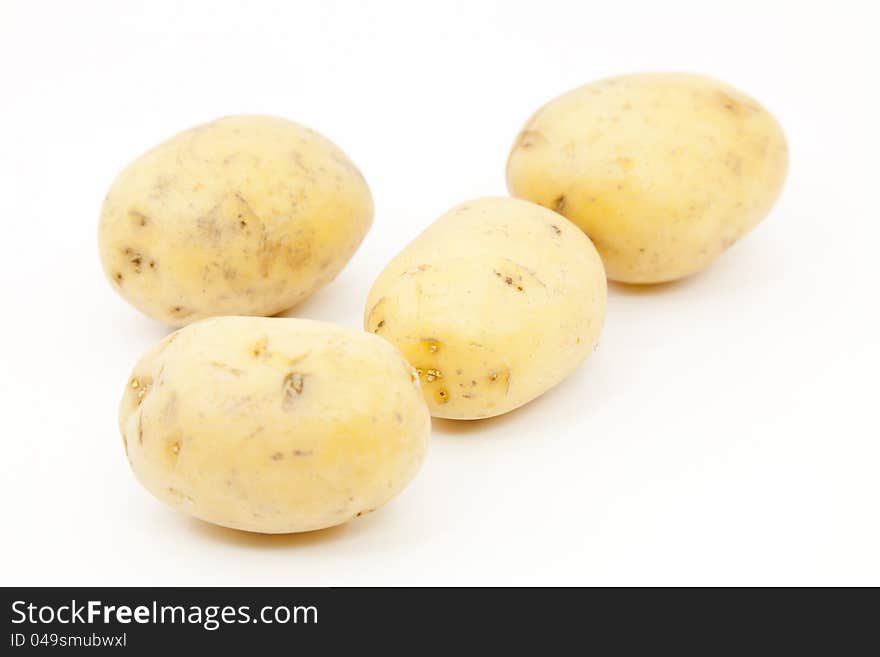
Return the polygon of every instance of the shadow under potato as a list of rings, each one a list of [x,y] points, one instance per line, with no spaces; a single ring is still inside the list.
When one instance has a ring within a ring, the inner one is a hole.
[[[370,524],[374,512],[340,525],[310,531],[291,533],[269,534],[227,528],[191,517],[182,518],[182,521],[192,533],[209,540],[240,547],[267,550],[285,550],[300,547],[307,547],[340,540],[346,535],[353,535]]]

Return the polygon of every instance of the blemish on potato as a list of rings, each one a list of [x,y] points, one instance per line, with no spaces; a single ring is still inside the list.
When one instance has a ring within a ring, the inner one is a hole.
[[[727,94],[719,90],[718,95],[719,99],[723,107],[729,112],[734,115],[738,114],[739,110],[741,106],[737,101]]]
[[[446,404],[449,400],[449,395],[446,389],[439,389],[436,393],[436,399],[437,403],[442,404]]]
[[[137,400],[137,404],[140,405],[148,392],[152,382],[151,380],[143,380],[133,377],[130,381],[130,387],[134,390]]]
[[[512,287],[516,289],[523,293],[524,289],[521,283],[521,276],[517,276],[516,281],[513,276],[503,274],[497,270],[493,270],[494,274],[499,278],[504,280],[503,281],[507,286]]]
[[[428,368],[425,373],[425,378],[426,382],[430,383],[443,378],[442,372],[438,369],[432,368]]]
[[[185,308],[182,306],[173,306],[169,311],[171,315],[177,318],[181,318],[189,316],[195,312]]]
[[[228,365],[228,364],[216,361],[211,361],[210,365],[215,368],[226,372],[236,377],[240,376],[243,372],[241,369],[235,368]]]
[[[567,200],[565,195],[560,195],[554,200],[553,205],[553,209],[558,213],[563,214],[567,204]]]
[[[304,375],[298,372],[289,372],[284,378],[282,385],[282,394],[285,408],[290,407],[298,396],[302,394],[304,387]]]
[[[516,146],[519,148],[528,149],[536,145],[543,143],[547,141],[543,134],[538,131],[528,129],[521,132],[518,137]]]
[[[251,349],[251,353],[254,358],[259,358],[267,354],[267,337],[262,337],[259,341],[255,343]]]
[[[313,454],[313,450],[304,450],[296,449],[294,450],[293,451],[293,455],[297,457],[303,457],[310,456]]]
[[[121,284],[123,280],[123,276],[121,272],[116,272],[114,275],[114,280],[117,284]]]
[[[193,498],[185,494],[179,490],[173,487],[168,487],[168,492],[180,502],[186,502],[190,504],[194,502]]]
[[[560,228],[555,224],[550,224],[550,226],[558,237],[562,232]]]
[[[510,385],[510,370],[506,368],[499,370],[494,369],[489,371],[488,376],[489,383],[495,384],[500,382],[505,384],[505,394],[509,391]]]
[[[269,457],[274,461],[279,461],[283,459],[285,455],[281,452],[275,452]]]
[[[422,344],[426,349],[429,353],[435,353],[439,351],[440,346],[440,342],[434,338],[422,338],[421,341]]]
[[[134,224],[139,227],[145,227],[149,222],[149,217],[142,213],[138,211],[134,210],[129,210],[129,216],[131,217]]]
[[[169,463],[176,466],[176,464],[179,458],[181,450],[181,443],[179,437],[170,437],[166,442],[164,446],[166,457]]]

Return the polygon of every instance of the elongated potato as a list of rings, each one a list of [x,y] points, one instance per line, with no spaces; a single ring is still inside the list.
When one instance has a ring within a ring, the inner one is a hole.
[[[572,90],[542,107],[525,125],[508,157],[507,180],[511,194],[557,210],[578,225],[591,237],[603,259],[609,279],[630,283],[655,283],[677,279],[701,270],[766,216],[780,193],[786,175],[788,155],[785,137],[775,118],[751,98],[721,82],[703,76],[683,74],[641,74],[607,79]]]
[[[166,141],[133,162],[119,175],[107,194],[100,217],[99,244],[103,269],[117,291],[140,311],[170,325],[179,326],[213,315],[272,315],[296,305],[336,276],[357,248],[371,224],[373,208],[370,192],[359,171],[339,148],[310,129],[284,119],[261,116],[233,116],[190,129]]]
[[[366,304],[365,328],[394,343],[417,369],[432,416],[471,420],[501,414],[527,403],[561,381],[594,349],[603,323],[606,300],[606,279],[600,258],[587,237],[564,217],[534,204],[510,198],[485,198],[462,204],[440,218],[392,260],[373,285]]]
[[[134,369],[121,402],[119,420],[127,457],[138,480],[159,499],[197,518],[228,527],[262,533],[298,532],[338,525],[381,506],[401,491],[416,473],[424,457],[431,421],[412,368],[392,345],[369,334],[315,321],[279,318],[227,317],[204,320],[171,334],[143,357]]]

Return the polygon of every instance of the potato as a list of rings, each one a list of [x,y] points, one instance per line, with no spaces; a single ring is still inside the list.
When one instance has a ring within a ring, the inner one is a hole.
[[[786,174],[788,157],[785,137],[777,121],[755,101],[724,83],[706,77],[684,74],[641,74],[608,79],[577,88],[548,103],[529,120],[515,142],[507,164],[507,184],[512,195],[538,203],[563,214],[589,234],[603,259],[609,278],[626,283],[655,283],[679,279],[702,269],[766,216],[780,193]]]
[[[485,198],[462,204],[440,218],[392,260],[373,285],[366,304],[364,327],[395,344],[416,368],[432,415],[443,418],[474,419],[499,415],[527,403],[561,381],[594,349],[603,323],[606,300],[606,279],[600,258],[586,235],[563,217],[532,203],[509,198]]]
[[[348,261],[371,226],[373,207],[370,192],[360,172],[339,148],[310,129],[284,119],[261,116],[236,116],[224,118],[186,131],[166,141],[133,162],[119,175],[107,194],[100,217],[99,236],[100,255],[105,272],[120,295],[146,314],[171,326],[180,326],[211,315],[273,315],[293,306],[334,278]]]
[[[372,335],[315,321],[280,318],[226,317],[203,320],[169,335],[140,360],[127,383],[118,415],[127,457],[137,478],[157,498],[197,518],[230,528],[265,533],[301,532],[338,525],[375,509],[399,493],[417,472],[426,450],[430,419],[413,369],[393,346]]]

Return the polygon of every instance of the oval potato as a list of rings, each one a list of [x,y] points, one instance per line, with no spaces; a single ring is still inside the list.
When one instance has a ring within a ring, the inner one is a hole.
[[[532,203],[509,198],[485,198],[462,204],[441,217],[392,260],[374,283],[366,304],[365,328],[394,343],[416,368],[431,414],[439,418],[474,419],[503,414],[528,402],[563,380],[594,348],[603,323],[606,300],[606,279],[600,258],[586,235],[563,217]]]
[[[588,84],[563,95],[545,105],[528,121],[513,146],[507,164],[507,181],[511,195],[541,204],[565,215],[589,235],[602,256],[609,278],[626,283],[656,283],[677,279],[699,271],[765,217],[779,195],[786,175],[788,155],[785,137],[775,118],[750,97],[715,79],[689,74],[641,74],[612,78]]]
[[[158,499],[200,519],[230,528],[265,533],[301,532],[341,524],[381,506],[401,491],[417,472],[426,451],[430,420],[414,371],[397,350],[376,336],[319,322],[280,318],[225,317],[208,319],[172,333],[139,361],[127,384],[118,415],[127,457],[138,480]]]
[[[273,315],[291,307],[334,278],[351,257],[371,225],[373,206],[369,188],[358,170],[339,148],[312,130],[284,119],[264,116],[232,116],[190,129],[164,142],[130,164],[113,183],[103,205],[99,225],[100,256],[105,273],[117,291],[140,311],[171,326],[181,326],[210,315]]]

